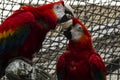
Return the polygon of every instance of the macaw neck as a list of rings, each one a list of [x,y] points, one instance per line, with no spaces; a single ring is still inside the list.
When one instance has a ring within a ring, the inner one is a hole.
[[[49,9],[47,10],[48,9],[41,11],[41,8],[39,11],[39,8],[35,8],[35,11],[31,13],[33,13],[35,17],[35,19],[43,21],[47,26],[49,29],[55,29],[56,26],[58,22],[58,18],[57,17],[53,11],[53,10],[50,9],[49,11]]]
[[[67,50],[71,51],[72,52],[78,52],[76,53],[80,52],[85,51],[88,50],[86,51],[93,49],[92,47],[92,43],[89,41],[81,41],[77,42],[70,40],[67,46]]]
[[[69,57],[70,55],[72,59],[73,58],[76,62],[77,60],[77,62],[81,60],[88,59],[88,57],[94,53],[94,49],[91,47],[90,46],[79,43],[80,42],[77,43],[73,41],[69,41],[69,45],[68,43],[66,51],[69,55]]]
[[[58,21],[54,16],[50,15],[43,15],[44,13],[42,15],[38,13],[35,13],[34,15],[36,20],[40,22],[44,25],[47,25],[45,26],[49,29],[55,29],[56,25],[57,25]]]

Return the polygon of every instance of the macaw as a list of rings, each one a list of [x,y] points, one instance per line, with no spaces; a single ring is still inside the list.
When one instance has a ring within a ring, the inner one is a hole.
[[[96,52],[92,46],[92,41],[90,33],[87,29],[85,25],[78,19],[77,18],[73,18],[67,22],[66,21],[66,25],[63,25],[67,28],[64,30],[64,34],[65,36],[69,41],[64,52],[62,53],[58,59],[56,66],[56,70],[57,78],[59,80],[106,80],[106,76],[107,72],[105,65],[102,59],[98,53]]]
[[[17,10],[13,12],[13,14],[6,19],[4,21],[0,26],[0,75],[4,73],[4,70],[6,66],[7,65],[9,60],[14,58],[17,57],[24,57],[31,60],[35,52],[38,52],[41,47],[45,37],[47,33],[48,32],[53,29],[55,29],[57,24],[64,22],[68,20],[73,16],[71,11],[65,6],[63,1],[62,0],[57,2],[41,5],[43,6],[32,7],[34,6],[22,6]]]

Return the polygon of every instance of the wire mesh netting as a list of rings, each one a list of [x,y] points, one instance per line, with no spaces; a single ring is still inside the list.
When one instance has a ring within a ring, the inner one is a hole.
[[[93,41],[93,45],[97,52],[100,54],[104,61],[106,65],[108,73],[107,78],[109,80],[120,80],[120,38],[120,0],[65,0],[65,3],[69,5],[73,8],[76,15],[80,20],[84,22],[88,29],[91,33]],[[55,78],[56,78],[55,69],[56,62],[59,56],[61,55],[65,48],[67,43],[67,39],[63,36],[62,32],[62,28],[61,25],[57,25],[59,26],[56,30],[49,32],[46,38],[43,43],[43,46],[39,53],[36,53],[34,59],[36,64],[43,67],[43,69]],[[20,6],[25,5],[33,5],[35,6],[44,4],[57,1],[59,0],[1,0],[0,3],[0,23],[2,23],[6,17],[10,16],[11,12],[19,8]]]

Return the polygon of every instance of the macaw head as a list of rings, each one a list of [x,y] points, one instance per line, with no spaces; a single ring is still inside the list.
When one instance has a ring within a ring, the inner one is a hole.
[[[73,9],[69,6],[65,4],[64,3],[62,0],[60,1],[51,3],[42,5],[43,6],[38,6],[36,10],[37,13],[38,11],[38,15],[39,14],[37,18],[41,19],[42,16],[42,20],[46,22],[47,24],[48,22],[48,24],[50,28],[50,29],[54,29],[57,24],[63,23],[69,20],[73,17],[74,17]]]
[[[51,29],[54,29],[56,25],[67,21],[71,19],[73,17],[74,17],[73,9],[69,6],[65,4],[64,3],[62,0],[61,1],[48,4],[46,4],[42,6],[41,6],[37,8],[43,7],[41,8],[42,10],[44,6],[43,14],[44,13],[43,15],[41,14],[43,17],[45,15],[44,19],[45,17],[48,24]]]
[[[38,7],[42,9],[44,8],[43,12],[44,12],[45,15],[54,17],[54,19],[57,19],[58,23],[62,23],[67,21],[73,17],[74,17],[74,11],[73,10],[69,5],[65,4],[64,3],[62,0],[58,1],[60,2],[49,3],[51,4],[46,4],[42,6]]]
[[[73,19],[65,23],[67,24],[63,26],[67,27],[66,28],[64,32],[64,34],[67,38],[67,40],[68,38],[70,42],[71,41],[78,44],[79,43],[84,45],[88,45],[88,43],[91,47],[92,45],[91,36],[89,31],[88,31],[86,27],[80,20],[76,18],[71,18]]]

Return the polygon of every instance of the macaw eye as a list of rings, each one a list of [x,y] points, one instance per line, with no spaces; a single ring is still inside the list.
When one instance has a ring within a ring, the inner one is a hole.
[[[62,5],[56,5],[54,8],[57,10],[58,9],[62,8]]]
[[[76,31],[81,32],[83,31],[82,27],[80,26],[82,25],[76,24],[75,27]]]
[[[59,9],[59,8],[58,4],[56,7],[55,5],[55,9]]]
[[[79,31],[82,31],[82,28],[80,27],[79,26],[77,30]]]
[[[61,7],[58,5],[57,4],[56,9],[59,9]]]

